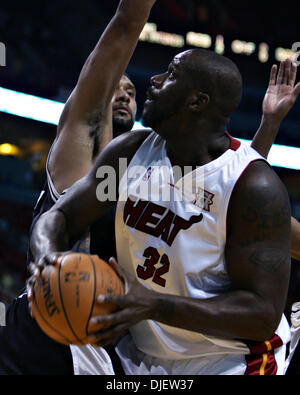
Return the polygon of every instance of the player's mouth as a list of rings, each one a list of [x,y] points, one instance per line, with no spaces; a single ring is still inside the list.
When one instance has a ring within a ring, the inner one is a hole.
[[[128,115],[130,114],[129,109],[125,106],[118,106],[114,108],[113,111],[116,112],[117,112],[122,115]]]

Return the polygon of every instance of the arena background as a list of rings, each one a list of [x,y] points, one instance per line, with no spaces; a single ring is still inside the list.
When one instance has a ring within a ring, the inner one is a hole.
[[[174,54],[197,45],[223,52],[237,63],[244,77],[244,94],[242,104],[231,120],[230,131],[235,137],[251,140],[260,124],[262,101],[267,86],[271,65],[290,55],[293,43],[300,41],[300,35],[296,12],[284,2],[277,4],[273,1],[193,0],[158,0],[152,11],[147,29],[127,70],[137,88],[138,120],[140,116],[146,89],[150,76],[164,71]],[[0,66],[0,87],[16,92],[20,92],[64,103],[75,85],[83,64],[115,11],[119,0],[55,0],[43,2],[31,0],[25,1],[12,0],[1,2],[0,17],[0,41],[6,48],[6,65]],[[55,122],[30,119],[30,109],[21,116],[13,115],[13,111],[6,111],[4,90],[0,97],[0,300],[8,303],[23,287],[26,277],[26,253],[33,208],[45,179],[45,165],[48,152],[57,132]],[[296,163],[293,167],[287,162],[289,158],[280,150],[281,167],[273,167],[289,191],[294,216],[300,220],[300,151],[296,153]],[[276,143],[300,148],[300,99],[281,127]],[[185,42],[181,48],[169,45],[180,45],[183,36]],[[18,103],[16,95],[14,104],[17,111]]]

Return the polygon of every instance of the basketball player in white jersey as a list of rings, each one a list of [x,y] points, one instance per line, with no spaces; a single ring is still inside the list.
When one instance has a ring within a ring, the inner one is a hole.
[[[256,151],[231,138],[227,133],[228,118],[237,108],[241,99],[242,83],[239,71],[231,61],[210,51],[192,50],[177,55],[165,73],[152,78],[143,114],[143,122],[156,132],[135,132],[118,137],[103,150],[90,173],[73,186],[49,212],[41,217],[33,231],[31,243],[36,262],[54,262],[60,254],[70,248],[69,241],[77,237],[110,208],[113,202],[100,202],[97,198],[97,187],[102,180],[95,176],[100,166],[110,166],[122,180],[120,184],[116,232],[119,265],[127,275],[127,294],[123,297],[99,297],[99,302],[116,302],[120,310],[108,317],[94,317],[95,335],[90,338],[93,344],[105,346],[125,334],[129,328],[131,335],[123,338],[117,346],[126,374],[283,374],[285,361],[285,345],[290,339],[289,326],[283,314],[287,293],[290,269],[290,205],[285,188],[269,166]],[[191,171],[187,176],[193,179],[192,189],[182,189],[182,179],[176,180],[173,165],[180,169],[190,165]],[[155,185],[154,195],[140,197],[137,192],[153,181]],[[126,158],[131,176],[120,174],[118,158]],[[96,334],[96,326],[104,322],[112,323],[112,329]],[[169,201],[160,198],[165,190],[171,190]],[[138,165],[146,170],[144,174],[135,173]],[[175,199],[178,190],[182,199]]]

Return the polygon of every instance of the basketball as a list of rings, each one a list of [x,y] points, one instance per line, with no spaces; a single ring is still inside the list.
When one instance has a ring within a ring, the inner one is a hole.
[[[111,266],[97,256],[80,253],[70,253],[63,256],[58,264],[48,266],[42,271],[43,279],[39,278],[34,285],[32,306],[33,312],[33,316],[44,333],[57,342],[66,345],[82,345],[87,344],[87,338],[91,332],[91,326],[89,322],[92,317],[107,314],[114,310],[115,306],[104,304],[97,304],[96,299],[98,295],[123,295],[124,293],[122,281]]]

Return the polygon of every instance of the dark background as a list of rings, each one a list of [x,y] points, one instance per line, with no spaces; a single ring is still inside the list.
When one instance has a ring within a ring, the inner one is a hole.
[[[113,14],[118,4],[118,0],[71,0],[33,1],[10,0],[1,2],[0,17],[0,39],[7,47],[7,67],[0,67],[0,86],[35,95],[64,102],[76,84],[81,68]],[[224,53],[238,64],[244,79],[244,94],[242,104],[231,120],[230,131],[236,137],[252,139],[260,123],[262,102],[267,85],[271,66],[275,63],[274,54],[277,47],[291,48],[293,43],[300,41],[296,3],[290,2],[214,0],[158,0],[151,14],[150,21],[158,24],[158,30],[186,35],[187,30],[210,34],[214,40],[217,34],[224,34],[227,51]],[[0,156],[0,288],[4,299],[8,301],[23,287],[26,276],[26,252],[28,244],[28,234],[33,208],[45,179],[45,161],[56,132],[56,126],[0,113],[0,143],[10,143],[19,146],[21,154],[17,156]],[[149,77],[164,70],[178,49],[140,42],[127,70],[137,88],[138,118],[141,112]],[[300,100],[282,125],[276,143],[300,147]],[[236,39],[268,44],[270,48],[270,58],[268,63],[259,63],[257,53],[250,56],[232,54],[230,43]],[[299,171],[274,168],[289,190],[294,217],[300,218],[300,194]]]

